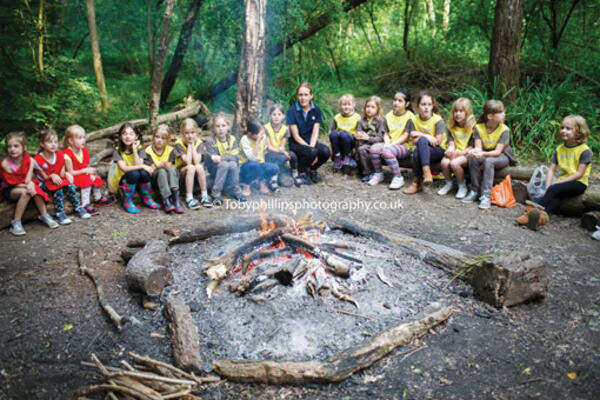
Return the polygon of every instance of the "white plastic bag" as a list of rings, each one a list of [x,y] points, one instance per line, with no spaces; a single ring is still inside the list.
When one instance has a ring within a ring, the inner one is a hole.
[[[528,183],[527,188],[529,196],[531,200],[535,200],[540,198],[544,195],[546,188],[546,182],[547,176],[549,169],[546,165],[541,165],[535,169]]]

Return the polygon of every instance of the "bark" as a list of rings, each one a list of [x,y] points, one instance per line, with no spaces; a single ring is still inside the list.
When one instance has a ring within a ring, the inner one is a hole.
[[[298,33],[298,35],[288,38],[286,42],[277,42],[268,52],[268,56],[273,58],[281,54],[284,48],[288,48],[311,37],[326,26],[333,21],[333,17],[332,13],[325,13],[318,16],[316,19],[309,21],[307,29]],[[210,88],[210,92],[215,96],[225,91],[236,83],[236,74],[232,74],[222,79]],[[344,13],[356,8],[369,0],[345,0],[343,6]],[[416,2],[417,0],[412,0]]]
[[[507,101],[511,102],[515,100],[518,93],[520,69],[521,31],[524,8],[524,0],[498,0],[496,4],[494,23],[492,38],[490,49],[490,56],[488,68],[488,72],[490,83],[493,87],[495,80],[500,84],[500,88],[505,94],[503,98]]]
[[[451,307],[441,307],[420,319],[393,327],[371,338],[341,351],[324,361],[281,361],[265,360],[257,361],[235,360],[213,360],[213,368],[219,375],[230,380],[242,382],[252,382],[270,384],[298,384],[339,382],[349,377],[354,373],[369,367],[396,348],[410,343],[414,340],[425,335],[432,328],[449,318],[452,312]]]
[[[125,271],[125,278],[129,288],[134,291],[138,291],[150,296],[156,296],[161,294],[164,287],[173,283],[173,277],[171,272],[166,266],[168,263],[168,247],[167,243],[159,240],[150,239],[144,248],[131,257],[127,264]]]
[[[442,27],[444,31],[447,31],[449,26],[449,20],[450,10],[451,0],[444,0],[443,8]]]
[[[433,0],[425,0],[426,7],[428,15],[428,18],[431,25],[432,36],[435,37],[437,32],[436,24],[435,11],[434,7]]]
[[[192,317],[188,306],[182,301],[176,298],[172,294],[167,297],[166,306],[166,313],[169,320],[169,328],[171,336],[174,357],[176,365],[183,370],[195,372],[202,372],[202,360],[200,354],[200,345],[199,341],[198,330]]]
[[[458,278],[467,282],[472,285],[478,298],[496,307],[507,307],[519,304],[531,300],[546,297],[549,282],[546,264],[541,258],[530,258],[528,249],[503,256],[490,255],[478,256],[466,253],[441,245],[394,232],[383,230],[371,231],[351,222],[343,220],[336,220],[330,226],[334,229],[339,229],[346,232],[373,238],[383,243],[390,243],[401,249],[407,254],[444,271],[452,276],[451,280]]]
[[[171,22],[171,15],[174,4],[174,0],[168,0],[164,12],[162,21],[161,36],[160,36],[158,52],[154,65],[151,81],[151,100],[149,110],[149,123],[150,127],[155,126],[158,114],[163,70],[165,60],[167,51],[167,43],[169,27]]]
[[[107,112],[109,105],[105,81],[103,72],[101,56],[99,45],[99,41],[96,24],[96,18],[95,13],[94,0],[86,0],[86,5],[92,53],[94,70],[101,99],[103,112]]]
[[[160,98],[160,105],[164,104],[167,100],[170,93],[174,85],[181,67],[190,42],[193,30],[202,2],[202,0],[193,0],[190,4],[183,24],[175,51],[168,69],[163,80]],[[201,47],[196,51],[201,52]]]
[[[234,115],[233,132],[241,137],[247,117],[259,117],[262,111],[265,92],[265,37],[267,0],[245,0],[245,14],[244,35],[242,41],[240,63],[237,80],[236,107]]]
[[[405,52],[408,60],[410,57],[410,52],[408,46],[408,40],[410,25],[414,16],[418,4],[418,0],[405,0],[404,24],[403,31],[403,48]]]

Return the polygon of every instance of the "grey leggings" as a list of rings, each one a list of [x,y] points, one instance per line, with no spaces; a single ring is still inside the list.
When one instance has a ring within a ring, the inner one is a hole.
[[[169,197],[172,193],[172,189],[178,190],[179,186],[179,177],[178,170],[173,167],[169,169],[160,168],[152,173],[152,181],[159,190],[163,200]]]
[[[491,190],[493,183],[495,169],[499,169],[508,165],[509,161],[506,155],[502,154],[496,157],[484,157],[480,159],[473,157],[468,157],[469,170],[472,190],[478,193],[484,194],[488,196],[491,194]],[[483,166],[483,180],[482,177],[481,166]]]

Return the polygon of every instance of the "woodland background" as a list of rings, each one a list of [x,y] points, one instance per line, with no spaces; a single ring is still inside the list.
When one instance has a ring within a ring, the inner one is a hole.
[[[556,144],[560,119],[573,112],[585,116],[593,134],[588,142],[596,155],[600,153],[600,67],[600,2],[595,0],[497,0],[505,6],[516,7],[522,14],[518,46],[520,50],[514,86],[503,71],[492,73],[488,65],[493,42],[516,47],[493,36],[495,19],[511,17],[511,11],[498,16],[496,0],[270,0],[256,0],[94,0],[79,1],[57,0],[4,0],[0,6],[0,141],[9,131],[20,130],[33,136],[41,127],[51,127],[62,133],[65,127],[76,122],[90,132],[125,120],[147,117],[150,113],[152,80],[161,86],[160,113],[168,112],[188,95],[203,101],[213,110],[233,113],[236,106],[236,82],[245,27],[245,4],[258,1],[266,4],[265,78],[263,95],[286,106],[294,101],[295,86],[306,79],[315,87],[315,101],[322,106],[327,122],[337,111],[335,98],[348,91],[361,98],[374,94],[389,98],[400,87],[432,90],[446,113],[457,96],[472,98],[476,115],[488,98],[502,98],[507,106],[507,123],[512,129],[513,146],[521,160],[548,160]],[[89,5],[95,9],[95,23],[107,96],[101,96],[94,69]],[[258,111],[264,119],[264,107]],[[173,11],[166,17],[169,6]],[[364,104],[359,100],[357,110]]]

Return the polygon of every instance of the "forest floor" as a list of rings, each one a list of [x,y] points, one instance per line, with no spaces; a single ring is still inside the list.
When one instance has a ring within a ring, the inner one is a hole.
[[[518,226],[512,221],[524,211],[522,206],[505,209],[495,207],[483,212],[475,204],[465,205],[451,197],[435,195],[439,182],[422,194],[408,196],[381,185],[373,189],[354,178],[324,172],[324,183],[307,187],[283,189],[280,194],[263,197],[288,201],[301,200],[331,202],[345,200],[378,201],[401,209],[316,210],[299,208],[299,214],[310,211],[317,217],[343,217],[369,227],[381,227],[476,254],[531,248],[533,255],[543,257],[547,262],[551,284],[546,299],[500,311],[475,300],[472,307],[458,308],[447,322],[407,348],[397,349],[372,366],[338,384],[297,386],[273,386],[238,384],[226,382],[206,386],[199,395],[204,399],[249,398],[281,399],[286,398],[354,399],[362,398],[405,399],[497,399],[550,398],[593,399],[600,391],[600,242],[592,240],[576,219],[553,217],[550,224],[537,233]],[[116,366],[131,351],[173,363],[171,345],[165,322],[155,326],[153,321],[164,319],[161,312],[142,309],[139,298],[127,289],[120,253],[128,240],[136,238],[166,238],[163,229],[182,224],[194,224],[247,214],[244,210],[233,210],[226,201],[223,207],[186,212],[182,215],[168,215],[145,208],[140,215],[128,215],[117,205],[101,209],[101,215],[86,221],[76,219],[73,224],[51,231],[37,222],[25,224],[26,237],[13,237],[5,229],[0,232],[0,342],[0,399],[68,399],[74,389],[97,382],[96,371],[79,365],[94,352],[105,364]],[[98,305],[94,288],[89,279],[77,271],[77,252],[80,248],[85,252],[88,266],[96,268],[110,302],[122,314],[134,316],[142,323],[117,331]],[[491,318],[481,318],[476,311],[485,311]],[[210,338],[201,338],[202,347]]]

